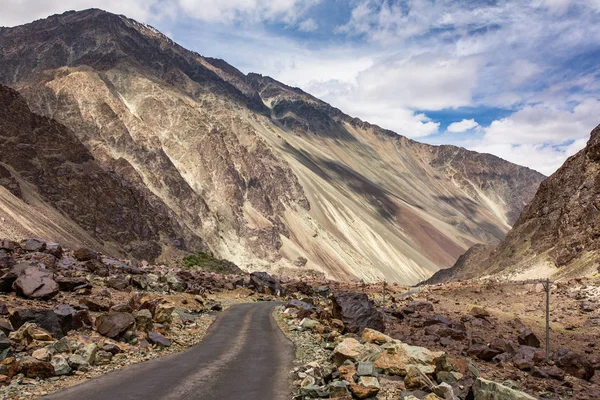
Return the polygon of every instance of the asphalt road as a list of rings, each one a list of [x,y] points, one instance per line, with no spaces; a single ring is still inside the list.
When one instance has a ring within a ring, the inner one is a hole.
[[[47,400],[121,400],[148,399],[191,400],[273,400],[289,398],[290,388],[288,379],[294,356],[293,345],[282,333],[271,315],[277,303],[269,302],[234,305],[221,314],[209,329],[208,334],[202,342],[182,353],[134,365],[123,370],[105,375],[49,396],[41,397]]]

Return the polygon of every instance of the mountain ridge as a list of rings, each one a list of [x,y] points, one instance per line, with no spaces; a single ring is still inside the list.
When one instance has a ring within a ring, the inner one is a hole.
[[[422,144],[353,117],[302,91],[258,74],[245,75],[222,60],[206,58],[181,47],[151,27],[99,9],[57,15],[33,23],[0,31],[0,82],[18,89],[35,113],[51,117],[72,130],[104,170],[119,171],[133,186],[149,191],[176,216],[177,222],[216,254],[250,270],[265,269],[296,272],[295,262],[306,258],[306,270],[317,270],[339,279],[393,280],[416,284],[441,267],[449,267],[471,244],[499,242],[544,175],[491,156],[452,146],[433,146]],[[162,238],[162,248],[169,247],[167,238]]]

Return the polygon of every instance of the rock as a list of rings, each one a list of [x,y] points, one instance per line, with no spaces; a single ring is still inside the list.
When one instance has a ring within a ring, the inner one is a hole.
[[[64,337],[59,340],[50,346],[53,348],[53,352],[56,353],[64,353],[71,352],[71,347],[69,339],[66,337]]]
[[[515,390],[495,382],[486,380],[482,378],[477,378],[472,388],[474,397],[475,400],[535,400],[535,398],[523,392]]]
[[[589,380],[594,376],[595,372],[593,364],[583,355],[571,352],[568,348],[560,348],[553,354],[552,359],[560,369],[573,376],[582,379]]]
[[[308,261],[305,257],[301,257],[301,256],[294,261],[294,265],[298,267],[304,267]]]
[[[60,355],[56,355],[52,357],[51,361],[50,361],[54,369],[56,377],[57,376],[66,375],[70,374],[72,370],[68,363],[67,359],[63,356]]]
[[[363,332],[361,337],[363,341],[380,345],[394,341],[392,338],[380,332],[370,328],[365,328]]]
[[[357,398],[361,399],[365,399],[376,396],[380,389],[380,385],[376,377],[360,377],[358,383],[349,385],[350,390]]]
[[[333,359],[336,365],[341,365],[347,360],[354,362],[358,361],[363,349],[363,345],[357,340],[353,338],[346,338],[336,346],[333,351]]]
[[[101,350],[96,353],[95,364],[98,365],[107,365],[111,363],[113,355],[112,353],[102,350]]]
[[[62,258],[63,254],[63,250],[60,244],[52,242],[48,242],[47,244],[46,242],[46,247],[45,252],[50,254],[56,258],[57,259],[58,259]]]
[[[432,387],[432,382],[416,367],[411,365],[407,367],[407,372],[404,378],[404,383],[406,388],[411,390],[414,389],[421,389],[427,387]]]
[[[82,304],[86,306],[90,311],[97,312],[109,311],[111,306],[109,302],[105,300],[102,300],[90,298],[86,297],[79,300],[79,304]]]
[[[3,331],[0,331],[0,350],[2,350],[10,348],[11,344],[10,341],[7,336]]]
[[[172,315],[175,308],[173,305],[167,303],[163,303],[157,305],[155,309],[154,316],[154,321],[158,323],[165,324],[170,324],[172,321]]]
[[[102,348],[102,350],[110,353],[114,355],[115,355],[121,352],[121,348],[120,347],[116,345],[111,343],[106,343]]]
[[[106,280],[106,286],[110,288],[112,288],[119,291],[126,291],[130,290],[129,287],[129,282],[124,276],[120,275],[115,275]]]
[[[88,370],[90,366],[88,362],[81,355],[77,354],[72,354],[68,359],[68,363],[70,367],[76,370],[81,371],[86,371]]]
[[[59,286],[59,290],[68,292],[73,291],[77,287],[87,284],[87,280],[83,277],[72,277],[56,276],[55,281]]]
[[[250,278],[249,287],[260,293],[273,295],[278,296],[283,296],[285,292],[279,281],[267,273],[265,272],[254,272],[250,274]]]
[[[121,312],[126,312],[131,313],[134,311],[129,303],[121,303],[119,304],[118,304],[111,306],[110,311]]]
[[[0,331],[1,331],[7,335],[14,330],[13,329],[13,328],[9,321],[8,321],[4,319],[0,319]]]
[[[123,334],[135,324],[135,320],[132,314],[116,312],[111,312],[100,315],[96,318],[95,325],[98,332],[103,335],[111,338],[115,338]]]
[[[316,327],[316,326],[321,325],[318,321],[313,320],[309,318],[303,318],[299,325],[303,330],[311,330]]]
[[[38,267],[29,267],[24,270],[17,278],[12,285],[14,290],[20,295],[24,297],[39,299],[48,299],[54,297],[59,291],[59,286],[53,279],[53,273]]]
[[[436,386],[433,386],[432,390],[434,394],[438,396],[439,398],[447,400],[458,400],[458,398],[454,393],[452,386],[447,383],[442,383]]]
[[[31,238],[26,240],[23,246],[23,249],[28,252],[42,252],[44,251],[46,247],[46,243],[40,240],[40,239]]]
[[[478,306],[474,306],[469,313],[475,317],[480,318],[485,318],[490,316],[490,314],[488,310],[482,307]]]
[[[0,250],[0,268],[7,268],[11,267],[16,264],[15,260],[11,257],[7,250],[1,249]]]
[[[365,293],[345,292],[337,292],[333,294],[333,307],[332,312],[333,318],[340,319],[344,324],[346,331],[354,333],[360,333],[366,328],[371,328],[380,332],[384,332],[385,326],[382,313],[377,310],[372,302]]]
[[[356,373],[360,376],[373,376],[374,374],[374,367],[373,362],[365,361],[359,361],[357,364],[357,371]]]
[[[32,353],[32,357],[42,361],[50,361],[51,355],[48,347],[44,347],[44,348],[37,349]]]
[[[136,322],[137,329],[144,332],[148,332],[152,330],[153,326],[153,321],[151,312],[147,309],[143,309],[134,312],[133,314]]]
[[[29,345],[34,341],[49,342],[53,342],[54,340],[50,333],[42,329],[37,327],[34,323],[30,322],[26,322],[16,331],[10,333],[9,338],[14,341],[22,345]]]
[[[349,363],[342,365],[338,368],[339,378],[349,383],[355,383],[355,381],[354,377],[357,372],[356,366],[352,363]]]
[[[148,341],[152,344],[153,344],[165,347],[170,347],[171,345],[171,341],[160,334],[155,332],[149,332],[148,335]]]
[[[77,352],[77,354],[81,355],[86,362],[91,365],[93,365],[94,364],[96,359],[96,355],[99,349],[98,345],[95,343],[91,343],[87,345],[82,349]]]
[[[49,332],[54,337],[58,339],[62,338],[71,330],[79,329],[84,326],[87,318],[84,311],[75,311],[71,306],[59,306],[56,310],[40,309],[23,309],[15,311],[9,318],[12,325],[16,330],[28,322],[32,322]]]
[[[382,370],[389,375],[396,375],[405,376],[409,366],[414,365],[425,374],[432,374],[438,371],[445,370],[450,371],[452,369],[447,360],[446,353],[439,351],[435,352],[423,347],[409,345],[398,341],[393,342],[382,346],[383,352],[377,356],[374,362],[374,366]]]
[[[527,329],[523,329],[519,334],[518,339],[518,343],[522,345],[539,348],[540,346],[540,341],[537,337],[531,330]]]
[[[341,381],[334,381],[329,383],[327,387],[329,394],[330,398],[349,398],[350,394],[348,390],[348,386],[345,382]]]
[[[286,308],[294,308],[307,311],[311,313],[317,311],[317,308],[313,305],[303,301],[297,300],[299,299],[292,299],[286,304]]]
[[[513,359],[513,365],[521,370],[530,370],[535,364],[534,360],[534,356],[536,351],[536,347],[526,346],[520,346],[516,353],[514,354]]]
[[[98,258],[98,254],[92,250],[87,248],[80,248],[74,251],[74,257],[79,261],[83,262],[93,260],[97,260]]]
[[[100,277],[106,277],[110,274],[108,266],[107,266],[100,261],[96,259],[92,259],[86,262],[85,262],[84,266],[92,273]]]
[[[497,349],[493,349],[483,344],[473,344],[468,348],[467,353],[472,357],[476,357],[480,359],[485,361],[489,361],[497,355],[503,353]]]
[[[54,376],[55,373],[53,365],[47,361],[42,361],[30,356],[25,356],[20,360],[19,364],[21,368],[21,372],[28,378],[36,378],[38,377],[43,379],[48,378]]]
[[[433,303],[426,301],[411,301],[403,308],[402,313],[405,314],[413,314],[418,312],[423,313],[434,312],[434,307]]]

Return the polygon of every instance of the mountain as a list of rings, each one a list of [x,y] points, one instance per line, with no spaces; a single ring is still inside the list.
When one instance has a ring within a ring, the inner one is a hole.
[[[551,277],[555,278],[581,276],[600,271],[600,125],[592,131],[586,147],[570,158],[551,176],[542,183],[532,201],[526,206],[512,229],[501,243],[495,246],[475,246],[462,256],[452,268],[437,273],[425,283],[436,283],[489,276],[494,276],[512,279],[530,279]]]
[[[7,168],[13,180],[27,185],[46,204],[97,241],[108,252],[146,259],[166,259],[175,252],[202,250],[230,260],[250,271],[262,269],[293,274],[315,269],[337,279],[388,280],[413,284],[450,265],[473,244],[500,242],[545,176],[490,155],[472,152],[458,147],[424,145],[347,115],[303,91],[258,74],[244,74],[222,60],[208,58],[182,48],[155,29],[122,16],[94,9],[67,13],[13,28],[0,28],[0,82],[19,91],[32,111],[64,127],[75,144],[110,184],[97,187],[80,180],[81,196],[70,196],[68,183],[50,194],[32,171],[47,170],[41,159],[26,173],[14,167]],[[32,150],[69,165],[58,136],[45,147],[33,142]],[[118,221],[104,221],[100,227],[83,220],[80,209],[99,218],[107,211]],[[112,189],[118,183],[129,196]],[[102,204],[91,211],[89,201]],[[62,179],[69,180],[73,171],[66,171]],[[3,151],[0,162],[9,164]],[[25,147],[20,157],[29,157]]]

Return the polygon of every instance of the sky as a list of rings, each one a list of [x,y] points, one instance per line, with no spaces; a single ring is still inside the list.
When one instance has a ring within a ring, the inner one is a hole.
[[[183,46],[206,56],[222,58],[245,73],[256,72],[301,88],[347,113],[419,141],[434,144],[453,144],[481,152],[486,152],[550,175],[569,157],[584,147],[590,132],[600,121],[600,0],[240,0],[0,0],[0,26],[14,26],[57,13],[94,7],[121,14],[152,25]]]

